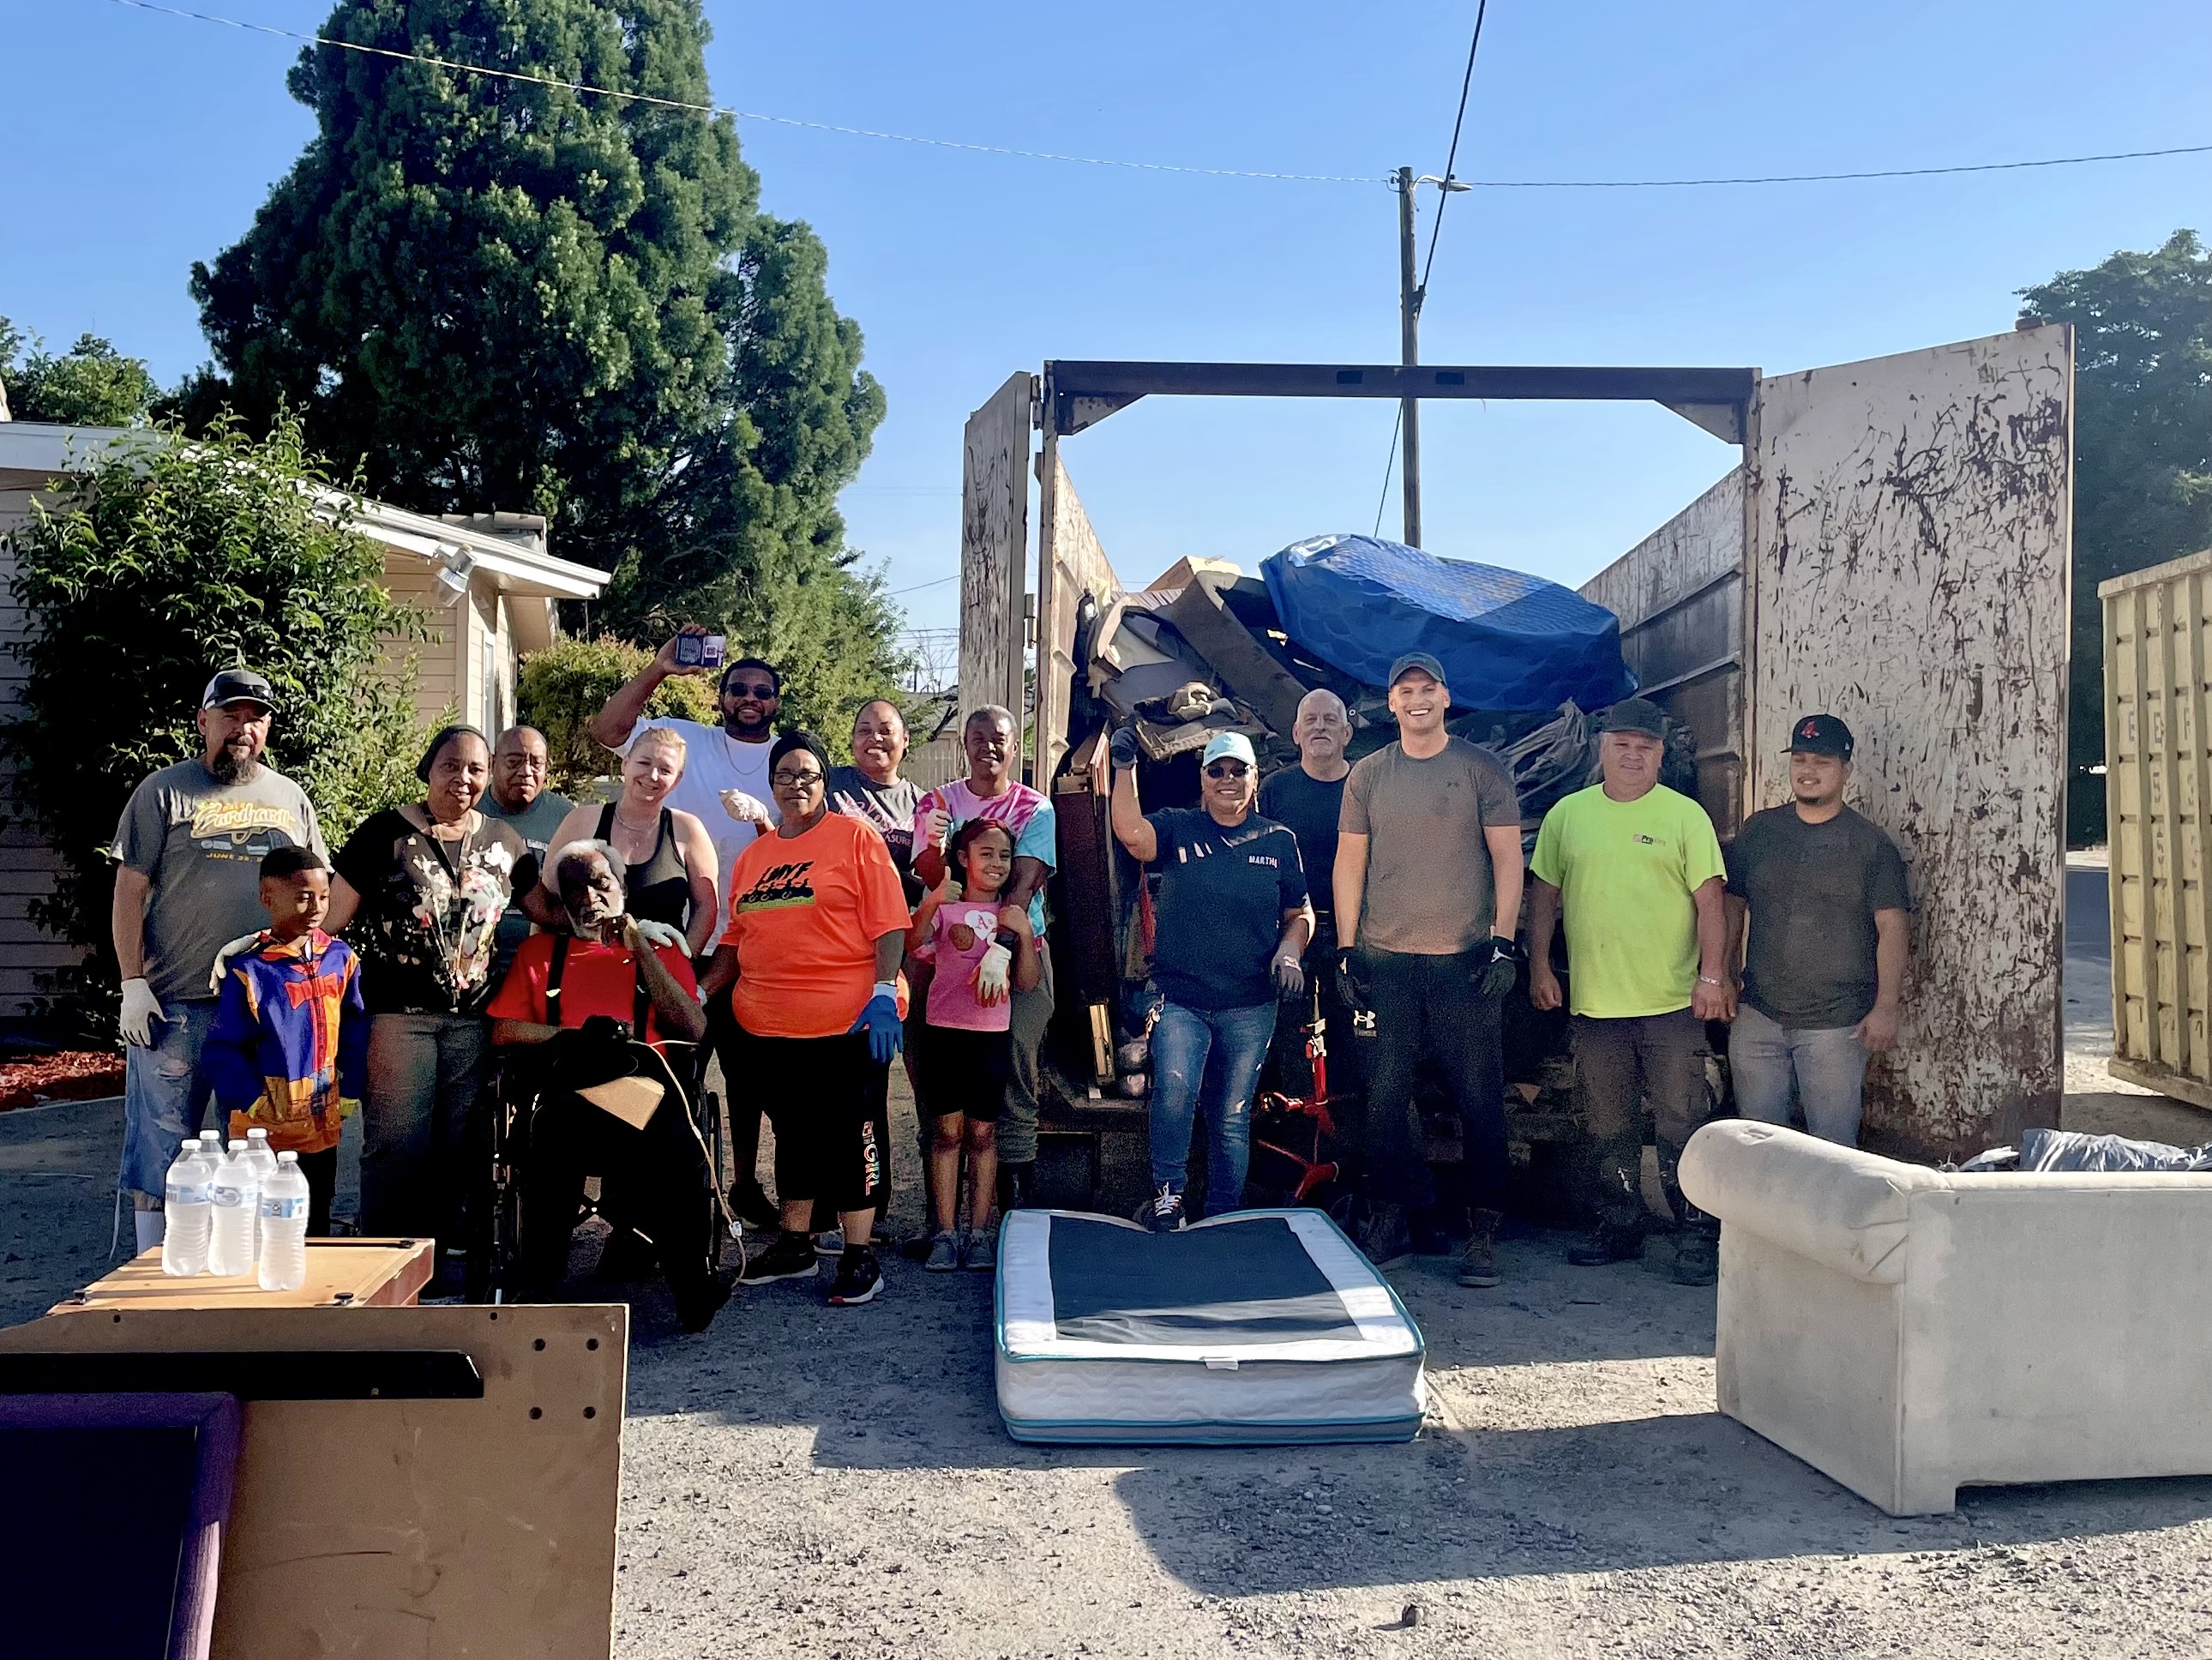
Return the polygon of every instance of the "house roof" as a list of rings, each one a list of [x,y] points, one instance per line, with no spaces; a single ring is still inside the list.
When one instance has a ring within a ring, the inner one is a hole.
[[[384,546],[434,561],[455,550],[465,551],[502,592],[550,598],[591,599],[601,593],[611,578],[606,571],[551,556],[544,550],[542,534],[533,538],[503,536],[364,498],[351,498],[353,525]],[[166,442],[162,435],[148,429],[79,427],[15,421],[0,423],[0,489],[40,489],[59,477],[83,467],[111,446]],[[342,491],[319,491],[319,503],[334,510],[349,499]]]

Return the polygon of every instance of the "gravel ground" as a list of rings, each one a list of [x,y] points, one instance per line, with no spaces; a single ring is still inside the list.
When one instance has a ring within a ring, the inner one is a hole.
[[[993,1404],[986,1277],[930,1275],[892,1260],[884,1298],[863,1310],[832,1310],[803,1284],[744,1291],[708,1335],[680,1336],[658,1291],[637,1293],[621,1526],[616,1655],[631,1660],[732,1652],[826,1660],[1101,1656],[1759,1657],[2203,1656],[2212,1652],[2212,1479],[1967,1490],[1953,1516],[1898,1523],[1713,1410],[1713,1292],[1673,1286],[1661,1243],[1644,1264],[1572,1271],[1559,1260],[1564,1236],[1523,1235],[1502,1247],[1507,1283],[1492,1292],[1458,1288],[1443,1258],[1418,1259],[1392,1276],[1428,1339],[1437,1421],[1413,1444],[1348,1449],[1023,1449],[1004,1437]],[[104,1269],[120,1109],[94,1102],[0,1115],[0,1322],[30,1318]],[[2069,1125],[2203,1140],[2207,1117],[2156,1098],[2108,1092],[2069,1099]],[[894,1131],[902,1214],[918,1215],[909,1118]]]

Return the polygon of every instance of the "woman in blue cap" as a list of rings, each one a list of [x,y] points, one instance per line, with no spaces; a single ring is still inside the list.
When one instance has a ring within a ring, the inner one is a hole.
[[[1303,994],[1302,956],[1312,933],[1313,917],[1296,837],[1287,828],[1254,812],[1259,774],[1250,740],[1238,732],[1217,733],[1203,750],[1200,807],[1144,813],[1138,800],[1134,733],[1117,731],[1109,745],[1110,814],[1115,836],[1134,859],[1162,866],[1152,978],[1165,1000],[1152,1037],[1151,1161],[1154,1196],[1146,1213],[1154,1231],[1170,1232],[1184,1225],[1184,1190],[1195,1111],[1203,1107],[1208,1140],[1206,1216],[1217,1216],[1239,1207],[1249,1161],[1250,1114],[1255,1087],[1274,1029],[1276,1000]]]

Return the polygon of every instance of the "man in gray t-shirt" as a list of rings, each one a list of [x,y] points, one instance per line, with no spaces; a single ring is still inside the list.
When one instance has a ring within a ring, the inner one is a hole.
[[[227,943],[267,923],[258,897],[259,862],[277,846],[303,846],[326,852],[313,807],[299,787],[260,763],[272,719],[274,696],[266,679],[249,670],[229,670],[210,681],[197,721],[205,745],[202,757],[161,769],[140,783],[123,811],[110,854],[117,863],[112,934],[122,981],[122,1032],[126,1040],[125,1134],[119,1186],[134,1195],[141,1250],[161,1242],[163,1179],[185,1137],[198,1133],[210,1093],[199,1055],[216,1003],[208,981],[217,953]]]
[[[551,840],[574,805],[565,796],[546,788],[550,755],[544,735],[532,726],[516,725],[500,733],[494,751],[489,787],[476,806],[483,816],[508,823],[520,835],[543,868],[550,869]],[[502,977],[520,946],[531,931],[531,922],[516,902],[504,911],[495,937],[495,978]]]
[[[1440,662],[1425,654],[1407,654],[1393,666],[1389,696],[1401,739],[1355,763],[1346,782],[1334,876],[1339,975],[1348,1004],[1374,1012],[1375,1036],[1363,1129],[1371,1210],[1359,1243],[1379,1266],[1409,1250],[1408,1213],[1436,1197],[1413,1098],[1415,1069],[1425,1056],[1441,1066],[1459,1111],[1474,1227],[1458,1274],[1462,1285],[1495,1286],[1494,1241],[1510,1173],[1503,1102],[1501,1000],[1515,982],[1523,865],[1518,802],[1509,775],[1486,752],[1444,731],[1450,696]]]

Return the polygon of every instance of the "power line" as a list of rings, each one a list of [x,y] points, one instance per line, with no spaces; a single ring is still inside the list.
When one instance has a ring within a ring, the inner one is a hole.
[[[128,9],[462,73],[574,93],[622,99],[678,110],[848,136],[979,154],[1121,169],[1243,179],[1358,185],[1388,185],[1388,175],[1337,175],[1237,169],[1072,155],[887,131],[685,100],[375,46],[139,0],[109,0]],[[1604,190],[1778,185],[1923,177],[2042,168],[2212,153],[2212,143],[1996,162],[1780,175],[1608,179],[1459,179],[1468,188],[1504,190]]]
[[[960,580],[960,573],[957,573],[926,582],[886,591],[886,597],[936,587]]]

